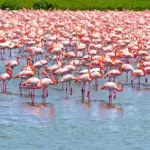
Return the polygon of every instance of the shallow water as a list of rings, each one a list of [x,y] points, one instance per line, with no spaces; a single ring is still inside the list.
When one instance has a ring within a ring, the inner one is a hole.
[[[145,84],[143,79],[140,91],[136,89],[136,85],[132,89],[130,84],[126,84],[123,93],[117,93],[117,99],[113,101],[114,105],[111,109],[107,107],[108,97],[108,91],[100,91],[96,92],[94,88],[91,88],[91,100],[89,104],[86,100],[81,102],[81,85],[73,84],[73,96],[68,96],[66,99],[66,92],[61,90],[61,86],[57,85],[49,87],[49,96],[47,99],[47,105],[42,105],[41,90],[36,91],[37,95],[35,99],[36,103],[34,107],[30,105],[30,99],[26,96],[20,97],[18,85],[19,85],[19,80],[11,80],[8,85],[7,93],[0,93],[0,149],[5,150],[5,149],[24,150],[30,149],[35,150],[46,150],[50,149],[55,150],[98,150],[102,149],[109,150],[111,149],[116,150],[149,150],[150,124],[150,77],[149,79],[149,83]],[[14,69],[13,75],[18,73],[25,62],[23,60],[22,63],[19,67]],[[4,69],[4,64],[8,61],[3,61],[0,64],[0,73],[2,73]],[[107,81],[102,79],[99,83],[99,87]],[[122,76],[119,80],[123,80],[125,76]]]

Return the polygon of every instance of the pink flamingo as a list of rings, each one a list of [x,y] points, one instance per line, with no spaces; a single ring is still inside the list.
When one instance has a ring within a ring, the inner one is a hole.
[[[3,92],[6,92],[6,87],[9,81],[12,77],[12,69],[10,68],[6,68],[6,73],[3,73],[0,77],[0,81],[4,82],[0,85],[3,85]]]
[[[108,90],[109,92],[109,104],[112,105],[112,97],[114,94],[114,99],[116,99],[116,92],[120,92],[123,91],[123,85],[120,81],[118,84],[118,88],[116,84],[117,83],[112,82],[108,82],[104,84],[101,88],[101,90]],[[120,86],[122,87],[119,87]]]
[[[103,77],[104,71],[104,67],[102,66],[99,67],[101,68],[94,68],[90,70],[92,76],[95,81],[96,90],[98,90],[98,79]],[[97,70],[98,69],[100,70]]]
[[[34,104],[35,90],[37,89],[41,89],[42,87],[42,74],[40,78],[41,79],[39,79],[35,77],[30,78],[22,84],[21,88],[27,88],[29,90],[31,90],[30,96],[31,94],[31,98],[32,106]]]
[[[43,90],[42,94],[43,92],[42,96],[43,98],[48,97],[48,86],[53,85],[57,82],[52,75],[52,71],[50,74],[50,75],[49,77],[45,71],[44,72],[43,70],[42,75],[45,75],[47,77],[43,79],[42,80],[42,92]]]
[[[132,78],[131,83],[133,88],[133,81],[136,79],[138,79],[138,86],[140,90],[140,81],[141,77],[146,76],[145,70],[142,68],[138,69],[137,69],[132,72],[131,77],[133,77],[133,80]],[[145,78],[145,82],[147,82],[147,78]]]
[[[80,77],[76,77],[78,78],[74,81],[77,82],[83,82],[83,85],[81,90],[82,94],[82,99],[84,99],[85,88],[87,81],[89,83],[88,92],[87,91],[87,96],[90,100],[90,83],[93,79],[93,77],[90,71],[90,65],[86,65],[88,66],[88,73],[86,74],[81,75]]]
[[[127,64],[123,64],[122,67],[122,72],[126,72],[126,80],[128,83],[128,73],[131,72],[131,74],[134,70],[132,66],[133,65]]]
[[[119,76],[121,76],[122,72],[122,68],[120,66],[119,70],[112,70],[105,75],[104,78],[105,78],[109,77],[109,81],[111,81],[111,77],[113,77],[113,81],[115,82],[115,78]]]
[[[31,69],[32,70],[24,70],[19,73],[15,76],[14,75],[15,80],[17,78],[21,78],[20,85],[19,83],[20,90],[20,94],[22,97],[22,90],[21,86],[23,82],[23,80],[24,80],[31,77],[35,75],[35,69],[30,62],[29,65]]]
[[[41,68],[48,64],[50,60],[49,54],[46,54],[45,56],[45,60],[40,60],[33,65],[34,67],[38,69],[38,74],[39,76],[39,72],[40,68]]]
[[[72,90],[71,81],[76,80],[78,78],[70,74],[67,74],[65,75],[59,80],[57,81],[59,82],[63,83],[61,82],[66,82],[66,94],[68,90],[67,86],[67,83],[69,83],[70,91],[70,95],[72,95]]]
[[[20,64],[20,61],[19,61],[21,57],[19,55],[17,58],[17,62],[16,60],[12,60],[8,62],[8,63],[4,66],[9,67],[12,69],[12,72],[14,68]]]

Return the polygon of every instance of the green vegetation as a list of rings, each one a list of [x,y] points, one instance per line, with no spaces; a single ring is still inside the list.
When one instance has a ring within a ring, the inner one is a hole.
[[[44,10],[52,9],[50,10],[56,9],[67,10],[65,9],[74,10],[95,10],[93,9],[100,10],[116,10],[114,9],[121,10],[125,9],[132,10],[141,10],[150,9],[150,0],[2,0],[0,1],[0,5],[1,9],[4,9],[9,8],[10,10],[17,9],[25,8],[30,9],[46,9]]]

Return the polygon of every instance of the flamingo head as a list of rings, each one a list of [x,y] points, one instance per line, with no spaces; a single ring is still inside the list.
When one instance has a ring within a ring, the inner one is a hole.
[[[48,66],[45,66],[45,71],[49,70],[48,69]]]
[[[45,57],[49,57],[49,54],[46,54]]]
[[[43,70],[42,75],[47,75],[46,71],[44,71]]]
[[[27,57],[27,59],[26,57],[27,61],[31,61],[33,63],[35,62],[30,58],[32,57]]]
[[[141,68],[143,65],[143,61],[141,60],[139,60],[139,67]]]
[[[136,51],[133,52],[133,56],[135,59],[138,55],[138,52]]]
[[[64,56],[65,57],[69,57],[69,53],[65,53]]]

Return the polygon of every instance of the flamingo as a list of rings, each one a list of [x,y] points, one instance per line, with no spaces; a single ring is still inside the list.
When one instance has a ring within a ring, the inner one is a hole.
[[[114,95],[114,99],[116,99],[116,92],[120,92],[123,91],[123,87],[124,87],[122,83],[120,82],[118,82],[118,86],[117,87],[116,83],[112,82],[108,82],[106,83],[102,86],[100,90],[108,90],[109,92],[109,104],[112,105],[112,95]],[[120,86],[122,87],[119,87]]]
[[[0,81],[4,82],[0,85],[3,85],[3,92],[6,92],[6,87],[9,81],[12,77],[12,69],[10,68],[6,68],[6,73],[4,73],[1,75],[0,76]]]
[[[104,78],[105,78],[109,77],[109,81],[111,81],[111,77],[113,77],[113,82],[115,82],[115,79],[116,77],[121,75],[122,73],[122,68],[120,66],[119,70],[112,70],[105,75]]]
[[[38,74],[39,76],[39,72],[40,68],[45,67],[43,66],[47,65],[50,60],[49,54],[46,54],[45,56],[45,60],[40,60],[33,65],[34,67],[38,69]]]
[[[27,64],[23,67],[22,67],[21,71],[30,70],[32,70],[30,66],[31,66],[33,62],[34,61],[30,59],[32,58],[28,57],[25,59],[27,60]]]
[[[43,79],[42,80],[42,92],[43,90],[42,94],[43,92],[42,96],[43,98],[48,97],[48,86],[53,85],[57,82],[52,75],[52,71],[50,74],[50,78],[44,70],[42,73],[42,75],[45,75],[47,77]]]
[[[126,80],[128,83],[128,72],[134,73],[133,72],[134,70],[132,65],[128,64],[123,64],[122,67],[122,72],[126,72]]]
[[[67,86],[67,83],[69,83],[70,91],[70,95],[72,95],[72,90],[71,81],[76,80],[78,78],[70,74],[67,74],[65,75],[59,80],[57,81],[59,82],[63,83],[61,82],[66,82],[66,94],[68,90]]]
[[[20,64],[20,61],[19,61],[21,57],[19,55],[17,58],[17,62],[16,60],[12,60],[8,62],[5,66],[6,67],[10,67],[12,70],[12,72],[14,68]]]
[[[31,90],[31,95],[30,93],[31,97],[31,101],[32,103],[30,104],[34,105],[35,90],[37,89],[41,89],[42,87],[42,74],[40,77],[40,79],[39,79],[35,77],[30,78],[24,82],[21,86],[21,88],[28,88],[26,89]]]
[[[83,82],[83,85],[81,90],[82,94],[82,99],[84,99],[85,88],[87,81],[89,83],[88,92],[87,91],[87,96],[90,100],[90,83],[93,79],[93,77],[90,71],[90,66],[91,65],[87,64],[88,69],[88,73],[86,74],[84,74],[78,77],[77,78],[75,81],[76,82]]]
[[[133,88],[133,81],[136,79],[138,79],[138,86],[140,90],[140,81],[141,77],[146,76],[146,73],[144,69],[142,68],[138,69],[137,69],[132,72],[131,77],[133,77],[131,81],[132,86]],[[145,78],[145,82],[147,82],[147,78]]]
[[[97,81],[98,79],[103,77],[104,71],[104,67],[102,66],[99,67],[101,68],[94,68],[90,70],[92,76],[95,81],[96,90],[98,90],[98,85]],[[98,69],[99,69],[99,70],[98,71]]]
[[[32,70],[24,70],[19,73],[15,76],[14,75],[14,79],[19,78],[21,78],[20,85],[19,83],[20,90],[20,94],[22,97],[22,90],[21,86],[23,82],[23,80],[24,80],[31,77],[35,75],[35,69],[30,62],[29,65],[31,69]]]

